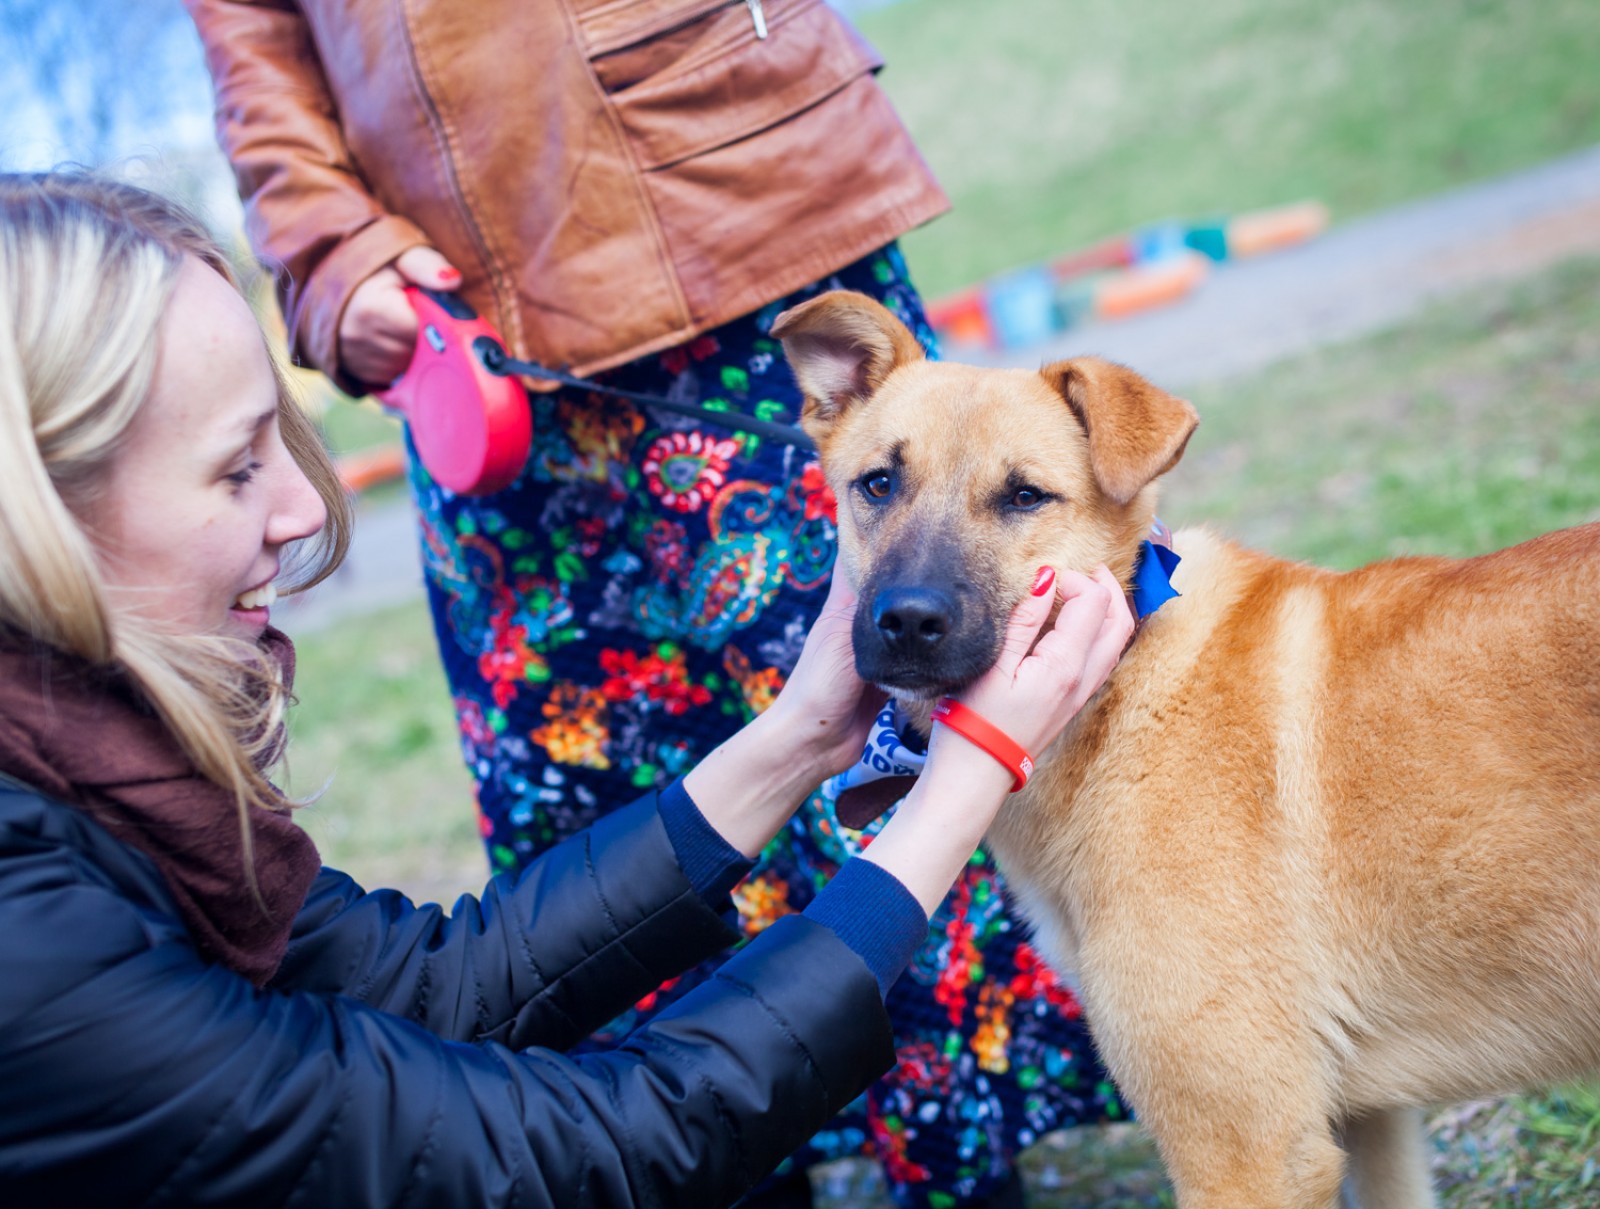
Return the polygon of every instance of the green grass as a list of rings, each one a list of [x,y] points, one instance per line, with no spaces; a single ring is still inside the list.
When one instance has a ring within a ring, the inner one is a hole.
[[[1440,1111],[1431,1120],[1436,1150],[1435,1175],[1444,1209],[1563,1209],[1600,1203],[1600,1082],[1561,1087],[1547,1094],[1476,1103]]]
[[[1529,165],[1600,140],[1600,6],[1592,0],[1269,0],[1082,0],[910,1],[860,15],[856,23],[888,60],[881,80],[955,204],[954,212],[906,238],[904,246],[919,285],[932,296],[1163,218],[1223,215],[1314,197],[1330,205],[1336,220]]]
[[[357,452],[396,442],[401,438],[401,423],[397,417],[386,411],[370,398],[353,400],[336,391],[329,385],[326,392],[328,399],[326,404],[317,407],[321,426],[329,448],[336,453]]]
[[[1577,261],[1521,282],[1485,287],[1382,334],[1293,359],[1259,374],[1191,392],[1203,420],[1185,459],[1169,478],[1162,513],[1174,526],[1204,521],[1254,546],[1343,568],[1407,551],[1470,555],[1600,516],[1600,260]],[[337,774],[323,801],[304,816],[327,859],[369,884],[397,884],[425,897],[447,898],[478,886],[485,872],[450,707],[425,608],[418,602],[302,639],[293,749],[294,786],[302,792]],[[1575,1209],[1600,1203],[1600,1084],[1443,1109],[1432,1118],[1442,1209]],[[1148,1138],[1136,1126],[1054,1135],[1023,1160],[1033,1209],[1141,1209],[1172,1204]],[[819,1174],[825,1209],[889,1209],[872,1171],[847,1164]]]
[[[345,870],[368,887],[396,886],[418,898],[451,901],[456,894],[481,890],[488,866],[476,827],[471,783],[456,744],[455,719],[425,603],[420,600],[297,639],[296,693],[300,701],[291,714],[290,789],[301,797],[328,785],[322,797],[299,814],[327,864]]]
[[[1485,289],[1376,337],[1315,352],[1249,378],[1189,392],[1202,420],[1183,461],[1166,482],[1161,514],[1173,527],[1200,521],[1271,553],[1344,568],[1387,556],[1415,553],[1469,555],[1505,546],[1544,531],[1600,517],[1600,261],[1577,261],[1514,285]]]

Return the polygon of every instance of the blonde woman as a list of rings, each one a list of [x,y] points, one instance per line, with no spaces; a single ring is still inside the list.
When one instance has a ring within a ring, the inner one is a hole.
[[[664,980],[733,940],[727,892],[816,781],[857,756],[876,700],[855,676],[847,638],[854,602],[837,587],[779,701],[675,784],[618,812],[448,915],[325,869],[271,780],[292,673],[292,647],[269,623],[275,583],[305,584],[328,572],[344,546],[346,512],[316,438],[284,393],[260,333],[218,250],[193,219],[151,194],[89,176],[0,176],[0,995],[0,1166],[8,1205],[222,1204],[727,1205],[894,1060],[882,997],[1010,786],[1010,771],[951,731],[934,734],[928,773],[865,856],[850,863],[806,911],[763,933],[712,981],[613,1050],[569,1059],[558,1052]],[[1100,579],[1045,573],[1017,609],[1001,663],[963,698],[1030,751],[1044,747],[1104,679],[1131,631],[1120,593]]]

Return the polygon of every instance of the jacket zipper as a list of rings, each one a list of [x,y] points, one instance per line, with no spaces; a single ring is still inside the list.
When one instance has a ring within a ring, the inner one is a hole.
[[[743,0],[750,12],[757,40],[765,40],[768,36],[768,30],[762,5],[762,0]]]

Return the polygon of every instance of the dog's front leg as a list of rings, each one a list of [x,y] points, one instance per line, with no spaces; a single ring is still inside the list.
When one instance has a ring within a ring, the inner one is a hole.
[[[1195,1099],[1183,1105],[1177,1119],[1161,1097],[1147,1109],[1139,1105],[1160,1149],[1175,1190],[1179,1209],[1338,1209],[1345,1158],[1324,1115],[1316,1111],[1288,1116],[1274,1115],[1276,1096],[1255,1100],[1235,1096],[1211,1100]]]
[[[1344,1158],[1326,1122],[1245,1120],[1243,1115],[1235,1119],[1214,1121],[1201,1130],[1155,1133],[1176,1193],[1179,1209],[1338,1209]],[[1235,1104],[1241,1113],[1252,1111],[1249,1105]]]
[[[1336,1209],[1345,1162],[1331,1125],[1333,1097],[1323,1051],[1290,1001],[1270,994],[1262,970],[1254,978],[1192,979],[1186,989],[1196,992],[1203,981],[1212,988],[1178,1011],[1171,1010],[1184,995],[1142,979],[1136,1002],[1127,996],[1135,988],[1125,984],[1112,996],[1104,984],[1086,988],[1088,1014],[1111,1070],[1158,1145],[1182,1209]],[[1141,1009],[1117,1011],[1110,1000],[1132,1008],[1137,1001]]]

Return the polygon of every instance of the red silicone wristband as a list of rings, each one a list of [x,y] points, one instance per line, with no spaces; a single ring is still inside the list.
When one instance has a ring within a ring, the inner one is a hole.
[[[944,724],[986,752],[1012,772],[1015,779],[1011,792],[1022,789],[1034,769],[1033,761],[1025,749],[974,710],[951,698],[941,698],[932,714],[933,720]]]

